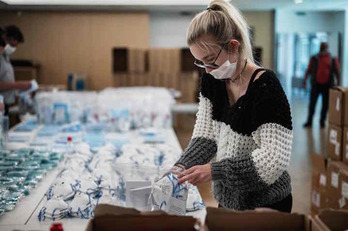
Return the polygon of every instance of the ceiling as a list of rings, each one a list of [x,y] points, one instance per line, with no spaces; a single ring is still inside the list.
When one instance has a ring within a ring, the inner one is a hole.
[[[73,0],[75,1],[67,0],[2,0],[0,3],[0,9],[11,10],[22,10],[26,9],[47,10],[51,9],[56,10],[62,9],[63,10],[125,10],[138,10],[161,11],[196,11],[204,9],[211,0],[97,0]],[[232,3],[242,10],[266,10],[283,9],[307,11],[311,11],[315,10],[332,11],[348,9],[348,0],[231,0]],[[295,1],[302,1],[302,3],[295,4]]]

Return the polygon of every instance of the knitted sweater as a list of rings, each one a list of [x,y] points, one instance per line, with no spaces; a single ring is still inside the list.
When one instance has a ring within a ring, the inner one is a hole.
[[[190,143],[177,163],[189,168],[193,166],[206,164],[214,158],[211,167],[213,183],[213,195],[220,205],[237,210],[244,210],[271,205],[282,200],[291,193],[290,177],[286,169],[289,165],[292,146],[292,121],[289,103],[279,81],[273,71],[265,70],[258,79],[254,81],[255,72],[244,95],[239,98],[233,106],[229,105],[227,90],[224,82],[215,79],[209,74],[205,73],[201,79],[199,108],[193,133]]]

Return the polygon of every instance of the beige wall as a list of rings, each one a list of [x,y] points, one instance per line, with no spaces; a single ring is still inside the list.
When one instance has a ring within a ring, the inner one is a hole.
[[[68,73],[72,72],[83,73],[87,74],[89,89],[98,90],[113,85],[112,62],[112,48],[125,46],[132,47],[147,48],[149,45],[149,17],[147,13],[77,12],[27,12],[23,11],[20,15],[15,12],[1,13],[0,21],[0,25],[14,24],[20,27],[24,34],[25,38],[25,43],[19,46],[16,52],[12,57],[14,59],[29,59],[41,64],[41,82],[51,84],[65,84]]]
[[[269,68],[273,69],[273,54],[275,47],[273,46],[274,26],[274,14],[271,10],[266,12],[243,12],[247,20],[248,24],[254,27],[254,36],[255,46],[262,47],[262,55],[263,65],[265,68]]]

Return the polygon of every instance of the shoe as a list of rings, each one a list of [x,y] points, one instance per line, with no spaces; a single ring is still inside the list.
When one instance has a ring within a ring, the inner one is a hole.
[[[325,121],[320,121],[320,128],[325,128]]]
[[[307,123],[303,124],[303,127],[306,128],[311,128],[312,127],[312,123],[310,122],[305,122]]]

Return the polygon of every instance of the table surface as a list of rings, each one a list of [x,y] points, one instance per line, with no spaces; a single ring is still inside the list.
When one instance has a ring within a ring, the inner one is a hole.
[[[49,187],[57,176],[59,167],[59,166],[47,174],[42,181],[38,184],[36,188],[30,191],[30,195],[22,198],[17,204],[13,211],[7,212],[0,217],[0,231],[15,230],[48,230],[53,221],[49,219],[39,223],[38,216],[39,212],[44,202],[44,196]],[[62,223],[65,230],[84,230],[86,227],[89,220],[77,218],[70,219],[69,217],[58,221]],[[166,143],[174,147],[181,152],[182,150],[176,135],[173,129],[169,128],[170,129],[163,129],[159,130],[166,138]],[[193,216],[199,219],[204,223],[206,214],[206,210],[204,209],[198,211],[187,213],[188,216]],[[11,143],[7,148],[14,149],[26,147],[24,144]],[[137,136],[136,130],[132,132],[130,132],[131,140]],[[26,135],[33,136],[36,131],[31,132],[33,133],[20,133]]]

